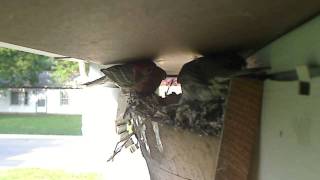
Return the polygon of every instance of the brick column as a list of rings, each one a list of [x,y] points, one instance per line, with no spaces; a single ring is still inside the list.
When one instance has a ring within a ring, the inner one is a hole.
[[[263,82],[258,80],[242,79],[241,78],[232,80],[225,115],[223,136],[220,148],[220,151],[215,180],[248,180],[253,158],[255,145],[258,141],[260,118],[262,102],[263,88]]]

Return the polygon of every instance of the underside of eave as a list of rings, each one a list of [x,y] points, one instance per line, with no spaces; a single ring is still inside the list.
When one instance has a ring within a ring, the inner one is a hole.
[[[6,0],[1,3],[0,10],[0,41],[66,56],[91,61],[102,64],[108,64],[121,63],[146,58],[162,61],[164,68],[170,72],[177,72],[180,66],[194,56],[200,54],[208,54],[223,51],[233,50],[247,54],[261,47],[315,16],[320,10],[320,1],[310,0],[305,1],[287,0],[273,2],[265,0],[257,2],[250,0],[231,1],[219,0],[206,0],[202,1],[184,0],[171,1],[165,0],[114,1],[110,0],[105,1],[97,0],[88,1],[82,0],[72,0],[68,1],[60,0],[54,1],[32,0],[28,1]]]

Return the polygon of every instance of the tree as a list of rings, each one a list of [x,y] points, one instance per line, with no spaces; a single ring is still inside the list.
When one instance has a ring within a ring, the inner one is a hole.
[[[71,77],[79,74],[79,67],[78,62],[69,61],[63,60],[55,60],[54,63],[52,70],[52,76],[55,81],[59,84],[62,84],[69,80]]]
[[[79,74],[78,63],[76,62],[61,60],[53,60],[52,58],[40,55],[4,48],[0,48],[0,86],[13,87],[32,86],[36,85],[39,81],[39,74],[46,71],[50,71],[51,76],[55,82],[61,85],[68,81],[73,76]]]
[[[0,81],[7,86],[30,86],[35,85],[38,81],[38,76],[41,72],[50,70],[52,65],[52,60],[48,57],[24,52],[5,48],[0,48]]]

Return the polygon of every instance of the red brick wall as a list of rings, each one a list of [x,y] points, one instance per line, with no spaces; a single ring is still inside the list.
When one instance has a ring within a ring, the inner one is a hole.
[[[238,79],[232,80],[230,92],[228,99],[224,122],[224,130],[216,173],[216,177],[215,180],[248,180],[252,162],[254,148],[257,142],[259,133],[259,127],[261,108],[262,104],[263,84],[262,82],[257,80],[243,79]]]

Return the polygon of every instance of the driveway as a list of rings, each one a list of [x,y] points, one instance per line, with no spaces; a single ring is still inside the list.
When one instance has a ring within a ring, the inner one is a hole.
[[[84,172],[94,172],[102,170],[106,162],[103,157],[94,151],[93,147],[86,139],[81,136],[54,136],[24,135],[0,135],[0,169],[31,167],[53,169],[59,169]]]
[[[132,154],[128,151],[125,150],[116,157],[114,162],[106,163],[112,152],[115,144],[111,140],[110,138],[92,138],[80,136],[61,136],[23,135],[6,135],[0,134],[0,170],[14,168],[32,168],[57,169],[74,172],[96,172],[110,179],[130,179],[149,180],[149,175],[145,160],[143,158],[140,152]]]

